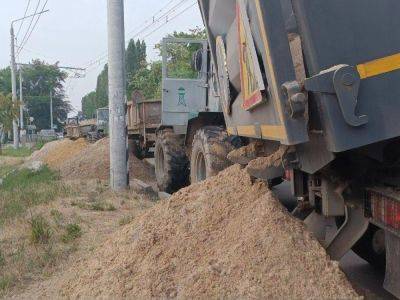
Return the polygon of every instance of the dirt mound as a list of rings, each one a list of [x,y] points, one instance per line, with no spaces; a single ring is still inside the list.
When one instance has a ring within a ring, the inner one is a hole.
[[[77,141],[73,141],[68,139],[62,139],[64,140],[50,142],[44,145],[42,149],[34,152],[28,160],[29,162],[36,161],[41,161],[46,164],[51,168],[58,169],[62,164],[75,156],[88,146],[88,143],[83,139],[78,139]]]
[[[94,143],[86,147],[80,152],[73,156],[68,160],[64,161],[60,166],[60,171],[63,178],[72,179],[98,179],[105,180],[109,179],[110,168],[109,151],[109,139],[105,138]],[[129,159],[129,164],[131,177],[132,177],[151,183],[156,179],[152,167],[142,161],[131,155]]]
[[[89,259],[72,266],[70,270],[49,284],[50,288],[59,296],[78,298],[167,298],[221,298],[316,299],[350,299],[358,297],[336,263],[331,261],[322,247],[306,230],[300,221],[293,219],[261,182],[252,183],[246,172],[237,165],[202,183],[194,185],[177,193],[168,200],[160,203],[121,230]],[[52,293],[42,286],[39,294],[48,296]]]

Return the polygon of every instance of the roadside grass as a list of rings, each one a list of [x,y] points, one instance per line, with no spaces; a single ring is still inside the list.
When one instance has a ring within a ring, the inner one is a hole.
[[[2,178],[15,169],[15,167],[11,165],[3,165],[1,166],[0,167],[0,178]]]
[[[55,172],[46,167],[44,167],[38,171],[34,171],[26,169],[17,170],[9,174],[3,181],[3,183],[0,187],[0,226],[8,220],[22,215],[26,212],[28,208],[41,204],[48,203],[60,196],[67,195],[69,191],[69,189],[59,181],[59,175]]]
[[[26,147],[20,147],[19,149],[15,149],[10,147],[11,148],[6,148],[2,149],[0,154],[1,156],[16,157],[27,157],[31,155],[32,154],[32,150],[30,148]]]

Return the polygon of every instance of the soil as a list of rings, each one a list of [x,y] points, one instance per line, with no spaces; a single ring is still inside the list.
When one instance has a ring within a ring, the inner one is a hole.
[[[194,299],[227,298],[248,299],[252,298],[275,299],[352,299],[359,298],[336,263],[331,261],[325,251],[305,228],[303,223],[293,218],[273,196],[263,182],[253,182],[245,170],[236,164],[211,179],[182,190],[168,200],[159,203],[118,231],[88,256],[75,262],[62,272],[46,281],[31,287],[23,294],[15,297],[20,299],[29,298],[135,298],[139,299],[162,298]]]

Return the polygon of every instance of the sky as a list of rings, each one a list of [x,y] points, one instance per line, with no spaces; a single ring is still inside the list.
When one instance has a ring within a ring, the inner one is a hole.
[[[28,41],[18,57],[16,62],[27,63],[34,59],[38,58],[52,64],[59,62],[59,66],[68,66],[82,68],[88,68],[85,77],[77,79],[71,77],[65,82],[66,95],[74,108],[75,112],[81,109],[81,98],[89,92],[95,89],[97,76],[107,61],[107,0],[48,0],[46,7],[50,11],[42,15]],[[158,53],[153,46],[169,33],[176,31],[185,31],[189,29],[203,26],[199,10],[195,0],[125,0],[125,23],[126,41],[133,37],[145,40],[148,46],[148,59],[153,60],[157,59]],[[29,2],[28,15],[34,12],[39,2],[39,11],[47,0],[0,0],[0,41],[0,68],[8,67],[10,59],[10,21],[23,17]],[[17,37],[17,43],[22,41],[29,26],[30,18],[22,24],[22,26]],[[20,23],[15,23],[15,33],[18,33]],[[183,14],[179,13],[188,8]]]

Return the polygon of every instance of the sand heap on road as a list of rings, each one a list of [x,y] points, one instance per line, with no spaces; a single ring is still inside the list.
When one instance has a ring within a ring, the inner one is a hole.
[[[308,299],[350,299],[358,297],[336,263],[331,261],[322,247],[306,230],[300,221],[293,219],[262,183],[253,183],[245,171],[236,165],[202,183],[191,186],[173,195],[169,200],[160,203],[122,229],[87,261],[81,262],[51,284],[51,288],[59,292],[59,296],[89,298],[117,298],[124,297],[141,299],[146,298],[227,298]],[[49,296],[48,291],[42,290],[43,296]]]
[[[79,139],[74,141],[67,139],[62,139],[64,140],[50,142],[46,144],[39,150],[34,152],[28,160],[29,161],[41,161],[46,164],[51,168],[58,168],[67,161],[72,158],[78,154],[84,149],[88,147],[88,142],[84,139]]]

